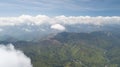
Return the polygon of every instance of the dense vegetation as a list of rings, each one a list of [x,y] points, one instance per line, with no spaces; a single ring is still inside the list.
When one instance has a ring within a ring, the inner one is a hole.
[[[98,31],[100,32],[82,33],[74,33],[66,32],[60,33],[55,36],[51,38],[47,38],[43,40],[35,41],[18,41],[12,42],[15,46],[17,48],[24,51],[26,55],[30,57],[32,61],[34,67],[120,67],[120,35],[118,34],[108,32]],[[9,41],[3,41],[0,43],[9,43]]]

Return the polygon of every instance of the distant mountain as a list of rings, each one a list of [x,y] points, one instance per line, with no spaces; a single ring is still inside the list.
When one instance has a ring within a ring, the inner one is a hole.
[[[65,28],[65,30],[61,31],[62,30],[58,30],[52,29],[50,24],[35,25],[25,24],[19,24],[21,25],[7,26],[0,26],[1,32],[0,30],[1,35],[0,33],[0,39],[1,41],[6,40],[6,38],[8,39],[10,37],[14,38],[18,40],[28,41],[39,40],[46,37],[47,36],[51,35],[52,34],[56,34],[62,32],[68,32],[83,33],[90,33],[96,31],[103,31],[107,32],[116,33],[120,34],[119,28],[120,30],[120,25],[118,24],[111,24],[101,25],[85,24],[79,24],[67,25],[63,25]]]

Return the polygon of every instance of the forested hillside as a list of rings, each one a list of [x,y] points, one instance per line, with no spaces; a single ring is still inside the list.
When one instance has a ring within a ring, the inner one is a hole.
[[[81,33],[63,32],[58,34],[53,37],[46,38],[38,41],[15,41],[10,43],[12,43],[16,46],[15,47],[21,50],[23,50],[26,55],[31,58],[33,66],[34,67],[120,67],[120,35],[119,35],[115,33],[100,31],[96,32],[86,33]],[[8,41],[1,41],[1,43],[2,43],[6,44],[10,42]]]

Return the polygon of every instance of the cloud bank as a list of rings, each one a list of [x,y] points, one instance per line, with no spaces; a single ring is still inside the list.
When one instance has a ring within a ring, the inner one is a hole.
[[[57,24],[65,25],[80,24],[90,24],[97,25],[112,24],[120,24],[120,17],[118,16],[110,16],[112,17],[108,16],[105,17],[101,16],[94,17],[88,16],[63,16],[65,15],[59,16],[51,17],[44,15],[31,16],[29,15],[22,15],[18,17],[0,17],[0,26],[8,26],[12,25],[10,26],[17,25],[25,24],[30,25],[37,25],[48,24],[52,25]]]
[[[25,56],[23,52],[19,50],[16,50],[12,44],[10,44],[6,46],[2,45],[0,45],[0,67],[32,67],[30,59],[26,56]]]
[[[35,16],[25,15],[20,15],[22,16],[14,17],[0,17],[0,30],[1,34],[3,34],[4,36],[4,34],[9,32],[9,34],[13,34],[15,33],[13,32],[18,31],[18,33],[24,32],[24,31],[32,33],[30,32],[35,32],[42,33],[39,31],[46,32],[47,34],[48,30],[50,32],[52,30],[65,31],[69,29],[66,27],[71,26],[71,27],[72,28],[73,28],[72,26],[77,26],[75,25],[79,26],[79,27],[76,28],[80,28],[80,26],[81,25],[87,25],[87,27],[89,26],[88,25],[98,26],[102,26],[111,24],[115,24],[120,25],[120,16],[105,16],[107,17],[101,16],[92,17],[90,16],[65,16],[63,15],[59,16],[55,16],[51,17],[46,15],[39,15]],[[18,36],[20,35],[16,35],[16,34],[14,35]],[[88,28],[88,29],[92,29],[90,28]],[[6,35],[8,35],[7,33]]]
[[[24,24],[33,25],[50,24],[52,24],[50,25],[55,24],[59,24],[63,25],[68,24],[89,24],[100,25],[109,24],[113,24],[120,23],[120,17],[118,16],[110,16],[112,17],[106,16],[107,17],[99,16],[95,17],[87,16],[68,16],[68,17],[63,15],[61,16],[50,17],[45,15],[29,16],[31,15],[22,15],[18,17],[0,17],[0,26],[16,25]]]

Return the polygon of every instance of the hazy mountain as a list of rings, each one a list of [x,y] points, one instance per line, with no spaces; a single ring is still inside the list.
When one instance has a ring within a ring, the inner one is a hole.
[[[65,29],[66,30],[56,30],[51,28],[51,25],[47,24],[49,25],[44,24],[46,25],[28,25],[24,24],[22,25],[10,26],[0,27],[4,30],[2,32],[1,30],[0,38],[1,42],[3,40],[9,39],[9,37],[15,38],[17,40],[22,40],[31,41],[44,38],[45,37],[51,35],[49,34],[54,34],[65,31],[68,32],[74,32],[78,33],[83,32],[88,33],[96,31],[100,31],[113,32],[118,33],[120,28],[120,25],[115,25],[117,24],[113,25],[98,25],[82,24],[68,25],[64,25]]]

